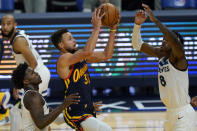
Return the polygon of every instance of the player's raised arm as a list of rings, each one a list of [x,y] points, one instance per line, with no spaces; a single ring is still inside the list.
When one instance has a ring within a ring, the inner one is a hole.
[[[101,18],[104,17],[99,15],[100,13],[100,9],[96,9],[93,14],[92,17],[92,19],[93,31],[91,35],[86,43],[85,47],[82,49],[73,51],[73,52],[71,51],[72,49],[66,46],[71,46],[67,44],[71,44],[74,43],[76,46],[76,40],[73,38],[71,33],[70,32],[63,34],[61,39],[65,39],[65,42],[59,41],[58,45],[59,50],[63,53],[60,57],[58,61],[62,62],[57,64],[64,66],[63,67],[72,65],[92,55],[97,42],[100,30],[101,24]],[[73,42],[67,43],[70,41],[75,41]],[[65,46],[66,43],[67,45]],[[53,43],[55,43],[54,41]],[[74,46],[73,48],[75,48]]]
[[[155,23],[156,25],[160,30],[162,32],[164,36],[164,38],[171,47],[172,49],[172,54],[174,58],[175,56],[175,59],[185,59],[185,56],[183,47],[180,40],[175,33],[170,30],[157,19],[154,15],[152,11],[148,5],[144,4],[142,4],[142,5],[144,9],[148,14],[151,21]]]
[[[104,50],[105,51],[99,51],[95,52],[97,51],[93,52],[93,54],[91,56],[86,59],[88,63],[99,62],[107,60],[112,58],[114,49],[115,41],[115,36],[116,30],[120,20],[120,14],[118,19],[117,17],[118,21],[117,24],[116,24],[112,27],[110,29],[108,42]]]
[[[156,57],[160,58],[161,57],[159,51],[160,53],[160,49],[158,48],[156,48],[148,44],[143,41],[142,40],[140,31],[141,27],[141,23],[142,25],[146,20],[147,18],[145,12],[142,10],[138,10],[135,16],[135,18],[133,31],[132,38],[132,44],[133,48],[135,48],[137,50],[147,54],[147,55]]]

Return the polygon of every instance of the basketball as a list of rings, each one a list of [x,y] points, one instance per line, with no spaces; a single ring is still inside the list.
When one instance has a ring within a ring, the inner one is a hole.
[[[106,3],[99,6],[100,10],[101,8],[101,13],[99,14],[103,14],[105,11],[105,14],[102,18],[102,25],[106,27],[112,27],[117,24],[120,18],[119,16],[120,14],[119,10],[112,4],[108,3]]]

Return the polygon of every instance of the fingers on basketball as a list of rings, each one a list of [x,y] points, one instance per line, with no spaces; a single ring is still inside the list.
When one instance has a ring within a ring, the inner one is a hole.
[[[100,12],[100,16],[102,16],[104,12],[105,13],[104,16],[102,18],[102,25],[106,27],[112,27],[117,24],[119,23],[120,17],[120,13],[118,9],[112,4],[108,3],[104,3],[106,4],[103,4],[99,7],[101,11]]]

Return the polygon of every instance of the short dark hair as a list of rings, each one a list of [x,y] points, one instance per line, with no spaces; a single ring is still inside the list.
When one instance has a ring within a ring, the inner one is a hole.
[[[182,36],[181,36],[179,32],[178,34],[178,32],[173,30],[172,32],[176,34],[175,35],[179,38],[182,45],[183,47],[184,45],[184,40]]]
[[[54,45],[58,50],[59,48],[58,44],[61,42],[62,38],[62,34],[69,32],[68,29],[64,28],[62,29],[60,29],[55,32],[51,35],[51,40]]]
[[[18,65],[16,69],[13,71],[11,80],[14,85],[15,88],[20,89],[24,87],[24,83],[23,83],[25,75],[25,73],[28,67],[27,63],[22,64]]]

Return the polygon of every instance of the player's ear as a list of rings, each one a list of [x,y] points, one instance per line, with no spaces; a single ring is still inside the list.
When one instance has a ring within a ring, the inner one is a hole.
[[[63,49],[64,46],[62,42],[61,41],[58,45],[59,49]]]
[[[14,25],[15,29],[17,25],[17,22],[15,22]]]

